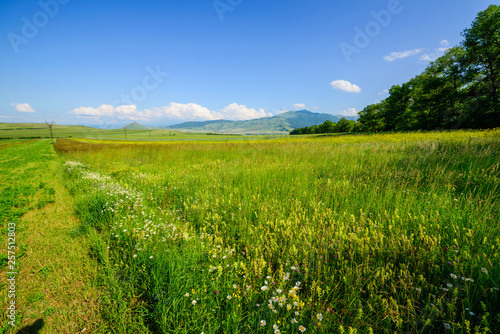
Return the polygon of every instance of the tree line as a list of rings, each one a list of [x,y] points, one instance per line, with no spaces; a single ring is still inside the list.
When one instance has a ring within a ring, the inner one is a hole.
[[[295,129],[290,134],[324,133],[337,132],[370,132],[426,130],[469,128],[491,128],[500,126],[500,98],[499,94],[500,84],[500,5],[490,5],[487,9],[479,13],[470,27],[462,32],[463,41],[457,46],[448,49],[445,54],[429,64],[423,72],[402,85],[393,85],[389,91],[389,96],[379,103],[367,106],[360,112],[358,122],[342,119],[336,123],[329,121],[317,126]]]
[[[352,120],[348,120],[342,117],[337,123],[328,120],[323,123],[319,125],[313,125],[308,127],[298,128],[290,131],[290,135],[307,134],[337,133],[361,132],[360,126],[359,122]]]

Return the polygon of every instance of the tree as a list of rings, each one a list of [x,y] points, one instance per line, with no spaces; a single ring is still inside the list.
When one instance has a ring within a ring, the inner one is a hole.
[[[54,124],[54,120],[51,120],[53,121],[49,124],[47,120],[45,120],[46,125],[49,127],[50,132],[51,142],[54,143],[53,134],[52,128]]]
[[[410,96],[412,86],[410,82],[392,86],[389,92],[389,97],[385,99],[384,107],[385,131],[403,130],[407,130],[411,128],[412,120],[409,116]]]
[[[479,81],[476,87],[476,95],[480,95],[485,102],[485,106],[487,110],[484,111],[482,126],[496,126],[500,125],[500,104],[499,99],[500,53],[500,6],[496,5],[490,5],[486,10],[479,13],[470,28],[465,29],[462,35],[465,38],[462,44],[466,51],[466,59],[469,66],[469,70],[473,71]]]
[[[384,118],[382,114],[383,103],[376,103],[378,104],[373,104],[366,107],[358,113],[359,117],[358,121],[361,131],[366,132],[378,132],[383,131],[385,127]]]
[[[327,120],[319,126],[319,129],[320,133],[332,133],[336,132],[336,123],[333,122],[329,120]]]

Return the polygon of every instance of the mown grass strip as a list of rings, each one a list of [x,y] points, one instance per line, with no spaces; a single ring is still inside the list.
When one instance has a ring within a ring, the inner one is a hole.
[[[98,290],[93,284],[97,266],[96,262],[89,257],[90,241],[78,231],[80,224],[73,214],[73,199],[61,183],[62,175],[61,165],[53,150],[49,140],[41,140],[0,147],[2,192],[0,198],[0,214],[5,247],[0,250],[3,256],[7,251],[6,224],[14,222],[16,226],[16,263],[15,298],[9,298],[7,292],[8,286],[3,278],[1,291],[2,309],[7,310],[7,304],[14,300],[16,306],[15,327],[8,323],[12,320],[6,317],[6,312],[2,312],[1,332],[77,333],[83,330],[96,331],[103,327],[98,310]],[[3,266],[1,274],[4,279],[9,268]]]

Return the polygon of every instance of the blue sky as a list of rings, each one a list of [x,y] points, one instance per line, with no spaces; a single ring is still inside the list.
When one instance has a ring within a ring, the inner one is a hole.
[[[339,115],[353,115],[366,106],[387,97],[387,90],[394,84],[399,84],[422,72],[430,61],[442,54],[445,49],[461,42],[461,32],[471,24],[478,12],[487,8],[492,1],[474,0],[375,0],[369,1],[299,0],[41,0],[0,0],[0,122],[41,122],[46,119],[61,124],[81,124],[102,127],[116,127],[135,121],[148,125],[168,125],[189,120],[246,119],[275,115],[288,110],[306,109],[317,112]]]

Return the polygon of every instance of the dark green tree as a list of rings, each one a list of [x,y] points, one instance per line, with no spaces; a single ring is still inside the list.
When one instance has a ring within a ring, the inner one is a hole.
[[[476,118],[477,126],[482,127],[500,126],[500,120],[499,84],[500,68],[500,6],[496,5],[490,5],[486,10],[479,13],[470,28],[465,29],[462,35],[465,38],[462,44],[466,51],[466,59],[468,67],[476,81],[471,84],[468,91],[469,97],[468,102],[465,106],[470,114]]]

